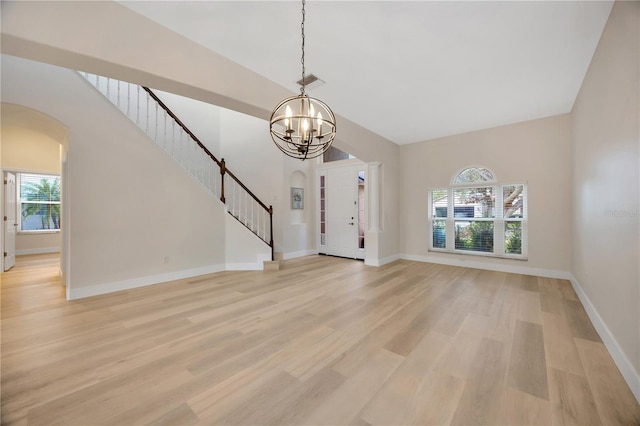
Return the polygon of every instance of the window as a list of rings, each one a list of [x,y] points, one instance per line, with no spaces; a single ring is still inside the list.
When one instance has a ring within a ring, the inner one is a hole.
[[[451,187],[429,190],[429,212],[430,250],[526,259],[526,218],[527,205],[525,184],[498,185],[492,171],[481,167],[472,167],[464,170],[455,176]]]
[[[358,236],[358,248],[363,250],[365,247],[365,172],[366,171],[362,170],[358,172]]]
[[[456,184],[474,183],[483,181],[486,182],[494,182],[495,180],[493,173],[489,170],[485,168],[479,167],[472,167],[463,170],[456,176],[453,183]]]
[[[20,230],[23,232],[33,232],[60,229],[60,178],[57,176],[40,174],[18,173],[17,176],[19,189],[18,194],[18,204],[20,211],[19,219],[20,223]]]

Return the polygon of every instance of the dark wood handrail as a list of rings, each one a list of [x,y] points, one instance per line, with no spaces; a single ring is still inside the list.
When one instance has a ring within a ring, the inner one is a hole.
[[[269,211],[269,207],[268,207],[260,200],[242,183],[230,170],[226,169],[226,173],[248,193],[264,210]]]
[[[144,86],[140,86],[168,113],[179,125],[197,144],[219,167],[221,163],[206,147],[186,126],[155,94],[152,90]]]
[[[224,163],[224,159],[218,160],[176,115],[171,110],[167,105],[163,103],[153,91],[147,87],[143,86],[141,87],[166,111],[168,115],[172,117],[187,134],[197,143],[200,148],[204,150],[207,155],[221,168],[221,174],[227,174],[237,182],[263,209],[268,212],[269,208],[228,169]],[[224,197],[224,192],[221,196]]]
[[[224,191],[224,175],[226,174],[245,190],[270,216],[270,241],[262,240],[269,245],[271,249],[271,260],[274,260],[273,224],[273,210],[272,205],[268,207],[231,172],[226,166],[224,159],[218,160],[184,123],[176,116],[167,105],[162,102],[156,94],[149,87],[141,86],[158,104],[196,143],[220,168],[221,180],[221,194],[220,199],[224,204],[226,201]],[[258,235],[261,240],[262,238]]]

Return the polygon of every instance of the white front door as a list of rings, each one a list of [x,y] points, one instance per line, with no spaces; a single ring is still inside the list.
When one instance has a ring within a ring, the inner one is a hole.
[[[4,210],[5,214],[4,227],[4,270],[6,271],[15,265],[15,239],[17,222],[16,224],[16,182],[15,175],[11,173],[5,173],[4,181],[5,183],[5,191]]]
[[[326,242],[326,254],[343,257],[358,259],[364,259],[364,250],[360,249],[359,224],[363,219],[362,214],[359,215],[359,208],[363,203],[363,199],[359,197],[359,172],[364,171],[364,166],[347,166],[338,168],[333,168],[326,171]]]

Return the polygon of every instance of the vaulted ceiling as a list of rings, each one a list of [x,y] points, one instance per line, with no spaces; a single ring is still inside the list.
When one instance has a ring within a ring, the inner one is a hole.
[[[335,112],[398,144],[406,144],[491,127],[570,112],[612,7],[611,1],[468,1],[311,1],[306,4],[305,70],[321,78],[326,84],[308,90],[309,94],[328,103]],[[123,1],[125,6],[265,77],[296,92],[300,89],[295,82],[301,78],[301,3],[294,1]]]

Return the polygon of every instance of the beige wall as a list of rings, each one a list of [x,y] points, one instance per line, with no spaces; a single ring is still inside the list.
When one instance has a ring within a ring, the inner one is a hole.
[[[287,89],[199,45],[184,38],[115,2],[3,2],[2,17],[2,48],[4,53],[147,85],[159,89],[207,102],[263,119],[268,121],[272,109],[278,101],[293,94]],[[378,258],[390,259],[398,253],[397,226],[398,147],[389,141],[342,117],[337,117],[339,133],[336,146],[356,156],[366,162],[379,161],[383,163],[381,177],[381,208],[382,232],[379,236]],[[178,54],[171,62],[166,60],[166,50]],[[145,38],[130,38],[132,33],[145,34]],[[114,30],[113,22],[119,22],[118,31]]]
[[[408,145],[401,146],[400,199],[400,215],[402,248],[404,255],[416,258],[428,256],[430,260],[464,265],[473,261],[488,268],[535,268],[527,272],[567,275],[570,268],[571,214],[570,159],[571,126],[569,114],[489,129]],[[528,186],[529,241],[527,261],[491,258],[476,256],[428,252],[427,217],[427,190],[449,186],[454,174],[469,166],[483,166],[493,170],[500,184],[526,182]]]
[[[55,174],[60,175],[60,143],[46,135],[32,130],[19,127],[2,125],[1,144],[2,154],[2,167],[6,169],[31,171]]]
[[[639,50],[640,2],[616,2],[614,6],[572,111],[573,123],[573,245],[572,272],[593,308],[609,331],[613,341],[607,341],[607,335],[599,330],[627,380],[635,374],[635,395],[640,399],[640,210],[639,199],[640,178],[639,95]]]
[[[166,280],[171,277],[187,274],[195,275],[222,269],[225,263],[225,214],[222,204],[208,195],[179,165],[152,143],[132,124],[128,125],[120,112],[86,84],[79,75],[69,70],[4,55],[2,59],[2,97],[4,101],[23,105],[51,116],[69,127],[67,166],[68,179],[64,187],[69,198],[69,254],[71,266],[67,276],[69,281],[68,296],[76,297]]]
[[[60,156],[61,146],[59,142],[40,132],[13,125],[3,125],[1,129],[1,141],[2,161],[1,166],[3,170],[37,172],[60,175],[61,163]],[[61,236],[60,232],[32,234],[18,233],[16,237],[16,254],[28,254],[42,252],[59,251],[61,246]]]
[[[271,205],[274,209],[274,236],[275,250],[287,258],[296,257],[317,252],[315,233],[315,192],[316,188],[315,181],[314,161],[301,161],[284,156],[275,146],[268,132],[268,121],[225,109],[221,109],[220,125],[221,131],[220,156],[224,158],[230,170],[246,184],[267,206]],[[305,188],[305,205],[303,210],[292,210],[290,203],[290,190],[292,186]]]
[[[259,198],[268,206],[272,205],[274,209],[274,239],[277,251],[282,252],[284,248],[282,244],[283,222],[285,215],[282,190],[283,184],[283,156],[275,147],[269,136],[267,121],[226,109],[220,109],[220,157],[224,158],[230,170]]]

